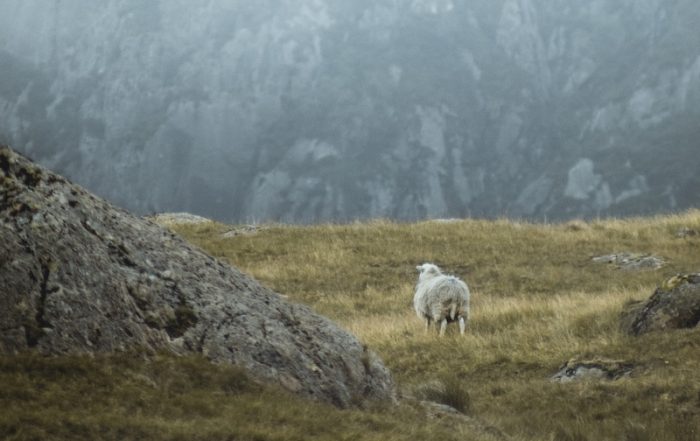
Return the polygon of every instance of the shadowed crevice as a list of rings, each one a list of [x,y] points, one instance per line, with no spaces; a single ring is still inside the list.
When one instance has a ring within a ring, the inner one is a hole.
[[[45,318],[45,312],[46,302],[49,294],[58,289],[48,289],[48,282],[51,274],[50,263],[41,263],[40,295],[36,307],[36,313],[33,321],[28,321],[24,327],[28,347],[32,348],[37,346],[40,340],[45,334],[45,329],[53,327],[49,321]]]

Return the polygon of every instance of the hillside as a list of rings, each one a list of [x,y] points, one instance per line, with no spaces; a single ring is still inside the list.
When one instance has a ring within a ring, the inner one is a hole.
[[[267,221],[312,222],[384,217],[407,220],[441,217],[524,217],[537,220],[672,212],[700,205],[697,172],[700,106],[700,6],[695,0],[596,0],[576,3],[568,0],[269,0],[252,2],[200,1],[68,0],[45,5],[45,0],[4,0],[0,6],[0,139],[98,194],[136,213],[186,211],[229,222]]]
[[[76,358],[3,357],[0,370],[3,385],[0,400],[14,411],[0,414],[0,435],[9,439],[26,439],[52,432],[58,439],[139,437],[153,439],[450,439],[577,440],[697,440],[700,421],[699,327],[633,336],[621,331],[620,315],[630,301],[647,299],[669,276],[700,271],[700,212],[692,211],[673,216],[542,225],[502,220],[407,223],[378,222],[300,227],[283,225],[233,226],[210,222],[170,225],[175,231],[213,255],[234,264],[269,287],[311,307],[349,329],[380,356],[392,371],[403,396],[400,406],[340,411],[248,382],[240,372],[204,364],[196,359],[158,359],[147,364],[129,358],[88,360]],[[425,333],[410,304],[416,276],[415,265],[428,260],[467,280],[472,291],[472,316],[464,339],[450,327],[444,340]],[[549,381],[565,362],[584,360],[627,368],[622,378],[562,383]],[[613,265],[592,261],[593,257],[623,252],[652,254],[666,261],[660,269],[622,270]],[[428,418],[416,400],[425,398],[452,405],[469,416]],[[89,411],[64,405],[81,399],[87,383],[104,393],[89,395]]]

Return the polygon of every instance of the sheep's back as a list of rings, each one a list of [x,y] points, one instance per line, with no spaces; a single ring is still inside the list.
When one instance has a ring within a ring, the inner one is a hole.
[[[467,286],[464,282],[457,278],[452,276],[438,276],[420,283],[417,287],[414,299],[414,305],[416,312],[419,316],[426,316],[436,320],[449,316],[453,305],[455,305],[458,314],[468,314],[469,306],[469,291]]]

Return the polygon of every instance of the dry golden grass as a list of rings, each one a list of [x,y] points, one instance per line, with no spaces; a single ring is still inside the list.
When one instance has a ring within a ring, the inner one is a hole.
[[[647,299],[658,284],[676,273],[700,271],[700,236],[676,237],[679,228],[700,229],[700,210],[672,216],[545,225],[503,220],[405,223],[381,221],[343,225],[290,226],[269,224],[255,234],[223,238],[232,227],[212,222],[171,227],[208,252],[244,270],[293,301],[304,303],[341,324],[374,349],[391,369],[404,397],[440,380],[448,389],[428,393],[433,399],[458,406],[474,419],[427,419],[424,411],[408,398],[401,406],[345,411],[310,402],[275,389],[250,383],[240,371],[194,358],[160,358],[146,363],[138,357],[64,358],[46,359],[29,356],[0,357],[0,438],[11,440],[45,439],[272,440],[334,439],[361,440],[481,440],[494,439],[478,427],[488,424],[499,428],[515,441],[555,440],[698,441],[700,431],[700,328],[630,337],[619,330],[619,315],[627,301]],[[465,338],[451,326],[445,339],[426,333],[411,307],[416,274],[415,266],[428,260],[465,279],[472,290],[472,313]],[[548,381],[562,363],[572,358],[606,358],[635,364],[632,376],[613,381],[560,384]],[[593,256],[625,251],[651,253],[667,259],[667,265],[659,270],[630,272],[591,262]]]
[[[493,221],[426,222],[405,224],[382,221],[344,225],[291,226],[269,225],[256,235],[222,239],[220,234],[229,227],[217,224],[177,227],[179,232],[214,255],[230,262],[294,301],[306,303],[359,336],[385,360],[405,392],[434,379],[457,379],[469,394],[470,412],[520,440],[588,440],[599,439],[700,440],[700,330],[677,331],[634,338],[619,330],[619,315],[627,301],[647,299],[662,280],[680,272],[700,272],[700,236],[678,238],[675,233],[683,227],[700,230],[700,211],[689,211],[680,215],[544,225],[503,220]],[[425,332],[412,310],[412,296],[416,275],[415,266],[428,260],[465,279],[472,289],[472,312],[467,336],[461,339],[453,328],[443,340]],[[560,364],[572,358],[597,358],[620,359],[637,365],[632,377],[603,383],[555,384],[547,381]],[[593,256],[625,251],[656,254],[668,262],[661,270],[625,271],[590,261]]]

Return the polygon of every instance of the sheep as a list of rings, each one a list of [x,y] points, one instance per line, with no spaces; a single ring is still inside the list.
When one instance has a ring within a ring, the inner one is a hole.
[[[414,307],[418,317],[425,320],[426,333],[429,329],[431,322],[440,323],[439,335],[443,337],[448,322],[459,320],[460,335],[464,335],[469,313],[469,305],[470,293],[466,284],[458,278],[450,275],[444,275],[436,265],[427,263],[415,267],[420,273],[414,297]]]

